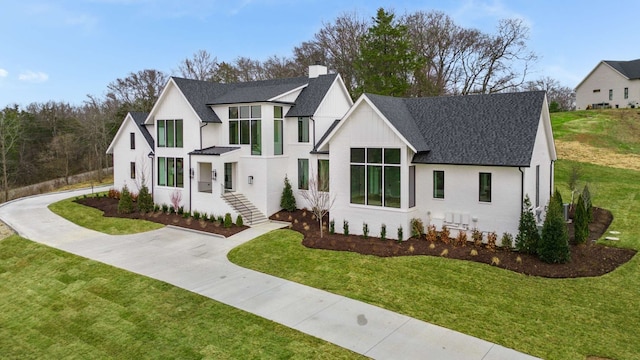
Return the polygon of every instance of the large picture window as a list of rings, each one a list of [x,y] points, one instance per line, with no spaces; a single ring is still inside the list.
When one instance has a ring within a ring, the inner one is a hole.
[[[176,147],[180,148],[183,147],[183,120],[157,120],[157,135],[158,147]]]
[[[401,204],[401,179],[400,156],[400,149],[374,148],[352,148],[350,154],[351,164],[350,168],[351,194],[351,203],[356,204],[364,204],[374,206],[379,206],[399,208]]]
[[[479,202],[491,202],[491,173],[479,173]]]
[[[184,163],[183,158],[158,157],[158,185],[161,186],[178,187],[182,188],[184,185]]]
[[[434,170],[433,173],[433,198],[440,199],[444,199],[444,171]]]
[[[261,106],[233,106],[229,108],[229,144],[234,144],[251,145],[251,155],[261,155]]]

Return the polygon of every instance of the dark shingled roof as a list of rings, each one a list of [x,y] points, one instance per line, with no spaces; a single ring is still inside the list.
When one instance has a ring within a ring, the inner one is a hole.
[[[336,78],[338,74],[328,74],[326,75],[321,75],[316,78],[307,79],[309,85],[303,90],[296,100],[295,105],[287,112],[286,117],[310,117],[314,115],[318,107]]]
[[[277,96],[306,85],[302,92],[298,97],[293,108],[289,110],[287,116],[312,116],[327,92],[337,75],[332,73],[331,75],[322,75],[317,78],[299,77],[295,78],[267,80],[228,84],[172,77],[178,87],[203,122],[221,123],[220,119],[210,107],[212,105],[231,104],[257,102],[265,102]]]
[[[636,79],[640,79],[640,58],[635,60],[627,61],[609,61],[605,60],[604,62],[611,66],[626,77],[631,80]]]
[[[324,141],[332,132],[339,123],[341,121],[338,119],[336,120],[334,120],[334,121],[320,139],[315,145],[312,151],[310,152],[313,154],[326,153],[330,153],[327,151],[318,151],[318,146],[324,142]]]
[[[227,85],[212,82],[187,79],[176,77],[172,77],[178,87],[199,117],[204,122],[222,123],[221,121],[215,113],[207,104],[211,100],[223,95],[226,91]]]
[[[397,98],[374,95],[366,95],[393,125],[418,151],[413,159],[414,163],[476,165],[505,166],[529,166],[545,96],[543,91],[532,92],[420,98]]]
[[[145,125],[145,121],[150,113],[144,112],[130,112],[130,114],[143,135],[143,136],[153,151],[154,147],[154,140],[152,136]]]
[[[222,154],[233,151],[234,150],[240,149],[240,147],[231,147],[217,146],[213,146],[208,148],[197,150],[195,150],[189,153],[189,155],[212,155],[219,156]]]

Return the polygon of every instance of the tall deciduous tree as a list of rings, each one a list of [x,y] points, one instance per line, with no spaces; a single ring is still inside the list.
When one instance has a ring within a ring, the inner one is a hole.
[[[12,153],[15,151],[20,139],[22,135],[22,121],[25,116],[24,112],[19,111],[17,105],[10,107],[5,107],[0,114],[0,160],[2,164],[2,188],[4,192],[4,199],[5,201],[9,200],[8,195],[11,169],[10,164],[12,160]]]
[[[146,69],[134,73],[130,73],[126,78],[119,78],[109,84],[107,87],[109,93],[107,96],[119,103],[122,109],[118,115],[124,119],[128,111],[138,111],[149,112],[157,100],[161,92],[168,80],[168,76],[160,71],[152,69]]]
[[[395,21],[395,15],[380,8],[374,21],[374,25],[368,30],[361,43],[360,55],[356,62],[356,69],[361,81],[359,88],[359,93],[368,92],[392,96],[405,96],[409,95],[411,79],[421,67],[423,62],[412,49],[409,42],[407,27]]]
[[[213,56],[205,50],[199,50],[193,54],[191,58],[186,58],[181,61],[178,67],[178,69],[182,77],[190,79],[206,81],[218,81],[218,65],[217,57]]]

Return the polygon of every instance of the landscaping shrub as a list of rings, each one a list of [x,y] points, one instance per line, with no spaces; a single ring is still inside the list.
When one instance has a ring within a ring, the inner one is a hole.
[[[231,215],[230,213],[226,213],[224,219],[224,224],[223,222],[225,228],[228,228],[232,226],[233,225]]]
[[[589,221],[587,208],[584,200],[582,194],[579,194],[578,200],[575,212],[574,219],[574,239],[577,244],[582,244],[586,242],[588,238],[589,234]]]
[[[398,242],[402,242],[403,240],[403,230],[402,226],[399,226],[397,230],[397,240]]]
[[[162,204],[162,211],[165,213],[169,214],[170,212],[169,206],[166,204]]]
[[[433,243],[433,242],[437,241],[438,236],[435,225],[430,225],[427,227],[426,238],[427,240]]]
[[[130,193],[130,197],[131,195],[132,202],[137,202],[138,198],[138,194],[131,192]]]
[[[368,238],[369,230],[368,224],[365,221],[363,224],[363,238],[367,239]]]
[[[542,236],[538,248],[538,254],[541,260],[548,263],[564,263],[570,261],[570,251],[568,241],[569,236],[563,215],[563,211],[561,203],[554,195],[551,199],[548,208],[542,231]]]
[[[414,218],[412,219],[411,220],[411,237],[414,237],[421,238],[424,233],[424,226],[422,220],[418,218]]]
[[[194,211],[193,213],[193,217],[195,220],[199,220],[201,216],[200,212],[198,211]]]
[[[498,237],[496,232],[492,232],[487,234],[487,248],[488,248],[493,251],[494,250],[495,250],[497,242],[497,237]]]
[[[503,233],[501,240],[501,247],[509,249],[512,249],[513,247],[513,235],[509,233],[505,232],[506,233]]]
[[[178,207],[177,208],[177,214],[179,215],[183,215],[184,213],[184,206],[180,206]],[[174,209],[176,209],[175,206]]]
[[[150,212],[154,209],[153,199],[151,195],[147,186],[143,184],[138,195],[138,209],[141,213],[145,213]]]
[[[474,243],[475,246],[478,247],[482,246],[483,239],[483,235],[482,232],[477,229],[473,229],[472,232],[472,239]]]
[[[347,220],[344,220],[343,223],[343,234],[345,235],[349,235],[349,224]]]
[[[156,204],[153,204],[153,211],[156,212],[160,211],[160,206]]]
[[[209,220],[209,217],[207,213],[203,213],[202,216],[202,220],[206,222],[207,221]]]
[[[224,224],[224,219],[222,215],[219,215],[217,218],[217,222],[220,224]]]
[[[523,210],[520,218],[518,232],[515,243],[516,249],[520,252],[531,254],[535,254],[537,250],[540,239],[533,211],[529,197],[526,195],[523,204]]]
[[[120,199],[121,194],[120,193],[119,191],[113,188],[110,188],[108,192],[108,197],[111,198],[116,199]]]
[[[123,214],[129,214],[133,212],[133,203],[130,192],[129,191],[126,185],[125,185],[122,190],[120,195],[120,199],[118,203],[117,212]]]
[[[329,223],[329,233],[331,234],[335,234],[335,220],[332,219]]]
[[[440,234],[440,238],[443,243],[448,244],[450,243],[450,232],[447,226],[445,225],[443,225]]]
[[[280,204],[281,208],[287,211],[292,212],[296,210],[296,202],[291,185],[289,181],[287,176],[285,176],[284,183],[284,188],[282,193],[281,198]]]
[[[236,226],[241,226],[239,227],[243,226],[243,217],[239,214],[236,219]]]
[[[381,240],[386,240],[386,226],[383,222],[383,224],[381,224],[381,229],[380,236]]]
[[[467,239],[467,235],[466,231],[462,230],[460,230],[459,229],[458,234],[454,240],[454,246],[466,246]]]

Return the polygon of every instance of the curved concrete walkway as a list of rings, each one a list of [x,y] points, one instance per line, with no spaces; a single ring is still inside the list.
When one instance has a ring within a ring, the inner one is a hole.
[[[80,190],[19,199],[0,206],[0,218],[23,237],[72,253],[166,282],[279,323],[333,343],[369,357],[379,359],[458,359],[489,360],[503,359],[520,360],[536,358],[489,342],[351,299],[237,266],[228,261],[226,256],[229,250],[264,233],[279,228],[282,224],[264,223],[226,239],[169,227],[141,234],[117,236],[107,235],[75,225],[49,211],[47,205],[56,201],[90,192],[90,190]]]

